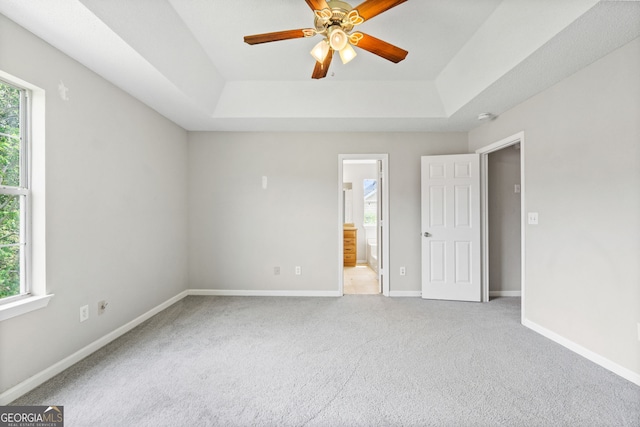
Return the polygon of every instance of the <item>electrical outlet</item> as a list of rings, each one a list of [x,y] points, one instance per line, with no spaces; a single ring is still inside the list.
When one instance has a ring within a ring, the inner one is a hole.
[[[538,225],[538,213],[536,212],[529,212],[528,215],[528,224],[533,225]]]
[[[104,313],[108,305],[108,302],[104,300],[98,302],[98,314],[100,315]]]
[[[400,268],[400,274],[401,276],[405,276],[406,274],[406,267],[402,266]]]
[[[301,268],[300,266],[296,266],[295,269],[295,274],[297,275],[301,275]]]
[[[89,306],[87,305],[80,307],[80,322],[84,322],[84,321],[88,320],[89,316]]]
[[[280,275],[280,267],[276,266],[275,268],[274,266],[274,275]]]
[[[637,322],[638,337],[639,342],[640,340],[640,322],[638,324]]]

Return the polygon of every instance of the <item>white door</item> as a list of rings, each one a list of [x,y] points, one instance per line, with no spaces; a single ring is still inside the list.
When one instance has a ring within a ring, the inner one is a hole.
[[[471,301],[481,301],[480,206],[480,163],[478,154],[427,156],[421,157],[422,243],[422,297],[426,299],[437,299]]]
[[[384,229],[384,213],[382,208],[385,201],[383,188],[384,184],[383,179],[382,161],[378,159],[377,164],[377,225],[376,229],[377,253],[376,253],[378,265],[378,281],[380,288],[380,292],[383,293],[384,276],[386,269],[386,260],[382,251],[384,240]]]

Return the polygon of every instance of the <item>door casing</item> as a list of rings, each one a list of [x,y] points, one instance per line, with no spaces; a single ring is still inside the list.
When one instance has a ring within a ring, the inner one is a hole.
[[[339,154],[338,157],[338,225],[338,271],[339,294],[344,295],[343,236],[343,220],[342,215],[344,204],[342,195],[343,187],[343,166],[345,160],[377,160],[381,161],[382,167],[382,184],[380,189],[383,203],[382,202],[381,211],[382,218],[378,218],[380,223],[378,229],[382,228],[382,245],[378,245],[380,253],[379,263],[379,277],[382,277],[382,294],[388,297],[390,292],[389,263],[389,183],[388,153],[382,154]]]
[[[488,239],[489,235],[488,201],[488,164],[489,154],[502,149],[516,144],[520,144],[520,168],[521,180],[520,184],[521,188],[521,265],[521,321],[525,320],[525,263],[526,259],[525,255],[526,221],[526,212],[525,207],[526,203],[525,166],[525,138],[524,131],[518,133],[478,149],[476,153],[480,154],[481,172],[481,216],[482,274],[482,300],[485,302],[489,301],[489,243]]]

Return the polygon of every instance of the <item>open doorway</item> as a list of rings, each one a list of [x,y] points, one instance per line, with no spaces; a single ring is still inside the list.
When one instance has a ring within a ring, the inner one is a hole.
[[[343,160],[343,187],[345,204],[344,208],[343,239],[343,260],[344,270],[343,281],[344,285],[343,290],[344,294],[352,294],[369,295],[382,293],[381,285],[378,275],[378,221],[379,213],[378,196],[380,160],[368,159]]]
[[[345,294],[389,294],[389,283],[385,268],[388,257],[388,205],[387,201],[388,185],[386,178],[387,154],[347,154],[339,156],[339,187],[340,263],[340,293]]]
[[[525,277],[525,258],[524,254],[525,242],[525,184],[524,180],[525,150],[524,131],[477,150],[481,157],[482,238],[483,301],[488,301],[493,297],[521,297],[521,318],[524,319]]]
[[[521,207],[520,156],[520,144],[515,144],[488,154],[488,203],[489,279],[489,298],[500,297],[521,297],[521,271],[520,258],[521,236]]]

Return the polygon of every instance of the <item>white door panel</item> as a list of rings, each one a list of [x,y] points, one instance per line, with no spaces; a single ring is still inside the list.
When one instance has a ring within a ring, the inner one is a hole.
[[[422,298],[474,301],[481,301],[480,240],[480,163],[478,154],[431,156],[422,157],[422,262]]]
[[[386,269],[386,261],[382,249],[384,241],[384,220],[386,220],[382,207],[386,201],[383,189],[384,187],[384,181],[387,178],[383,176],[383,169],[382,160],[377,160],[377,214],[376,218],[377,222],[376,233],[377,251],[376,255],[378,268],[377,267],[378,281],[380,288],[380,292],[384,293],[383,285],[384,281],[384,276]]]

